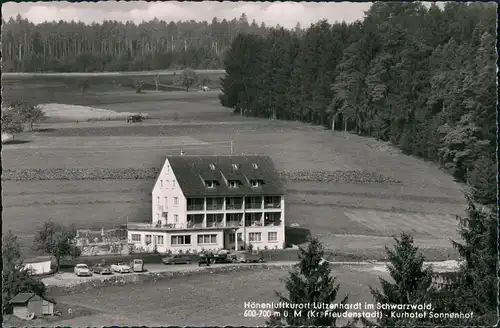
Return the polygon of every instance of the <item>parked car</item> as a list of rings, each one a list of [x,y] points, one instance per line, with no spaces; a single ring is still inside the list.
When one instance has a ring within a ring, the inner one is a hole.
[[[130,261],[130,268],[131,268],[133,272],[143,272],[144,270],[144,265],[143,260],[139,259],[134,259]]]
[[[244,252],[239,254],[238,253],[238,257],[237,261],[241,263],[260,263],[264,262],[263,258],[261,254],[257,254],[249,252]]]
[[[141,114],[137,114],[135,115],[131,115],[127,117],[127,123],[131,122],[133,123],[137,122],[141,122],[145,119],[144,118]]]
[[[85,264],[77,264],[74,269],[74,273],[78,276],[90,276],[92,275],[87,265]]]
[[[229,250],[223,249],[222,249],[214,255],[213,259],[213,263],[232,263],[236,261],[238,259],[237,258],[236,254],[232,254]]]
[[[122,262],[117,262],[119,263],[113,264],[111,266],[111,271],[115,272],[124,273],[130,273],[131,271],[131,270],[130,266]]]
[[[213,262],[213,258],[209,255],[211,254],[205,253],[201,253],[199,256],[198,262],[198,266],[203,266],[201,265],[210,266]]]
[[[187,256],[179,254],[175,254],[177,255],[168,256],[162,259],[162,262],[167,265],[176,264],[190,264],[191,262],[191,258]]]
[[[111,268],[105,264],[99,263],[97,264],[96,264],[92,267],[91,271],[94,273],[105,275],[108,274],[112,274]]]

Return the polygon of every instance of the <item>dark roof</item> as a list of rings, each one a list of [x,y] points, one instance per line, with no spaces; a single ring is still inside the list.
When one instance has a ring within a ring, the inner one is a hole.
[[[20,293],[18,294],[10,300],[10,303],[13,304],[23,304],[27,302],[37,294],[34,293]],[[42,298],[52,303],[56,304],[56,302],[54,300],[46,298],[47,297],[39,296]]]
[[[207,156],[184,155],[180,156],[168,156],[167,158],[177,179],[178,183],[186,197],[225,196],[280,195],[284,195],[284,188],[282,182],[273,162],[269,156]],[[206,189],[203,179],[218,180],[220,185],[215,188]],[[226,180],[239,180],[242,185],[238,188],[228,188]],[[252,188],[250,182],[252,180],[262,180],[263,184],[257,188]],[[215,165],[215,170],[210,169],[211,164]],[[232,164],[237,164],[238,168],[234,169]],[[258,165],[256,170],[253,164]]]
[[[38,256],[38,257],[27,259],[23,261],[23,264],[36,263],[51,261],[52,260],[51,256]]]

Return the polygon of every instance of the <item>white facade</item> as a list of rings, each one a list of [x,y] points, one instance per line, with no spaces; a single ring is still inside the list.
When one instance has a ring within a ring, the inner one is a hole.
[[[51,273],[51,263],[52,263],[50,258],[46,259],[42,258],[38,259],[34,259],[25,261],[24,264],[24,269],[26,270],[30,270],[33,275],[41,275]]]
[[[152,192],[152,219],[151,224],[129,224],[128,231],[128,242],[134,245],[136,251],[152,251],[178,253],[197,253],[204,250],[233,249],[247,248],[251,245],[254,250],[277,249],[283,249],[285,240],[285,210],[284,195],[265,196],[253,195],[236,197],[232,196],[217,195],[203,198],[186,198],[167,159],[159,175]]]

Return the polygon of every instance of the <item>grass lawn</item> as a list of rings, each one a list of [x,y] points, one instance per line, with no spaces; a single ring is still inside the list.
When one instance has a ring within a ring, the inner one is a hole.
[[[121,112],[146,112],[154,118],[138,124],[118,122],[55,123],[43,124],[38,132],[20,134],[16,139],[30,142],[4,145],[2,156],[2,168],[13,169],[40,168],[140,168],[161,167],[166,154],[179,154],[183,148],[188,154],[229,154],[232,139],[234,154],[262,154],[271,156],[280,171],[344,171],[361,170],[377,173],[402,182],[398,184],[374,184],[324,183],[308,181],[286,182],[287,193],[286,224],[296,223],[320,237],[329,247],[350,251],[369,249],[383,250],[383,246],[391,242],[391,236],[403,230],[413,233],[420,244],[429,248],[450,249],[449,238],[455,238],[457,225],[453,214],[462,214],[464,206],[462,187],[454,182],[452,178],[429,163],[404,155],[383,143],[367,138],[335,132],[296,122],[274,121],[241,117],[218,105],[217,92],[183,92],[135,94],[129,90],[94,90],[83,96],[69,84],[78,82],[76,78],[45,80],[39,77],[26,80],[10,80],[3,92],[8,97],[31,96],[31,92],[45,92],[44,84],[58,83],[61,90],[47,93],[44,97],[52,98],[48,102],[89,105]],[[107,228],[130,221],[150,221],[152,180],[131,180],[81,181],[65,180],[61,181],[2,181],[4,230],[10,229],[29,245],[36,229],[49,219],[63,223],[73,223],[82,228]]]
[[[263,318],[244,318],[244,302],[270,302],[278,300],[274,291],[284,291],[281,279],[287,277],[287,270],[274,268],[261,271],[247,271],[227,273],[203,274],[186,277],[179,277],[148,283],[103,288],[75,295],[57,296],[57,300],[66,304],[74,305],[100,312],[95,315],[59,321],[58,325],[63,326],[132,325],[161,326],[178,325],[206,326],[247,325],[254,326],[266,324]],[[341,286],[340,295],[350,294],[349,303],[361,301],[372,302],[368,286],[378,286],[377,276],[387,276],[381,272],[374,273],[364,272],[355,267],[337,266],[333,272]]]

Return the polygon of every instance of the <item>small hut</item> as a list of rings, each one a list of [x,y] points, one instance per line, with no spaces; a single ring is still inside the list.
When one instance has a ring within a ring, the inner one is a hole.
[[[27,259],[23,261],[24,268],[27,270],[30,270],[33,275],[41,275],[50,274],[52,271],[51,267],[53,263],[54,259],[50,256],[39,256],[31,259]]]
[[[40,296],[33,293],[20,293],[10,300],[10,304],[12,304],[13,308],[13,315],[19,318],[24,319],[32,319],[35,317],[45,315],[54,315],[54,306],[56,302],[45,297]]]

